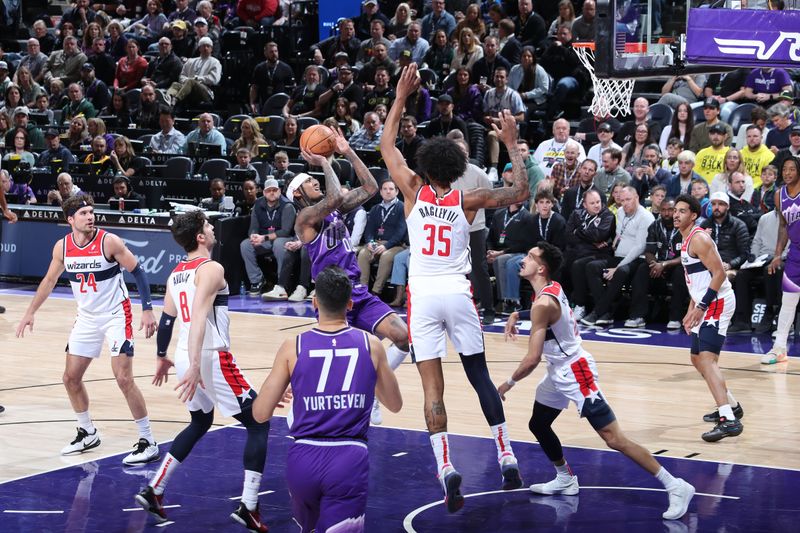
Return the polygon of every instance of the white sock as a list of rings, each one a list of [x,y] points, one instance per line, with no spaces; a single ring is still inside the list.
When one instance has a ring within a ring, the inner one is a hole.
[[[431,435],[430,436],[430,440],[436,460],[438,472],[440,475],[444,468],[452,466],[450,459],[450,450],[447,432],[441,432]]]
[[[739,404],[738,403],[735,399],[730,390],[726,391],[728,401],[731,406],[735,406]]]
[[[726,404],[718,407],[720,417],[724,417],[728,420],[735,420],[732,409],[730,404]]]
[[[557,472],[557,478],[566,479],[571,479],[574,475],[574,474],[566,460],[563,465],[554,465]]]
[[[150,444],[155,444],[151,431],[149,419],[150,417],[146,416],[142,418],[135,420],[139,433],[139,437],[147,440]]]
[[[659,471],[655,475],[656,479],[667,489],[672,488],[677,482],[676,478],[673,476],[662,466]]]
[[[409,352],[405,352],[400,350],[396,345],[392,345],[386,350],[388,362],[392,370],[397,369],[406,357]]]
[[[153,488],[156,495],[161,495],[163,494],[169,479],[176,469],[181,463],[170,454],[167,453],[150,484]]]
[[[87,411],[75,413],[79,426],[83,429],[88,433],[91,434],[95,433],[96,429],[93,424],[88,409]]]
[[[503,423],[496,425],[490,427],[496,445],[497,451],[498,461],[502,460],[503,457],[510,456],[514,457],[514,455],[505,421]]]
[[[262,477],[262,473],[248,470],[245,469],[242,495],[241,500],[245,505],[249,511],[254,511],[258,503],[258,494]]]
[[[796,293],[784,291],[778,320],[778,324],[775,341],[773,347],[778,347],[785,350],[787,345],[789,331],[794,320],[796,308],[800,299],[800,293]]]

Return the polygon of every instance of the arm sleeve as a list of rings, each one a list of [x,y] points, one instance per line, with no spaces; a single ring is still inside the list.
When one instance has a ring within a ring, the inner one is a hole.
[[[161,316],[156,336],[157,350],[157,357],[165,357],[171,340],[174,325],[176,317],[168,315],[165,311]]]
[[[135,279],[135,280],[140,297],[143,310],[152,310],[152,305],[149,282],[148,281],[145,272],[138,263],[131,273]]]

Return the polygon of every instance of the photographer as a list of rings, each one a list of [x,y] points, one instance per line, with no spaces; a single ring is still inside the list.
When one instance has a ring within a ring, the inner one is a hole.
[[[643,205],[645,200],[649,195],[650,190],[658,185],[664,185],[672,176],[671,172],[661,167],[662,158],[659,146],[656,144],[649,144],[643,150],[642,158],[638,165],[632,169],[631,175],[632,179],[630,185],[635,188]]]

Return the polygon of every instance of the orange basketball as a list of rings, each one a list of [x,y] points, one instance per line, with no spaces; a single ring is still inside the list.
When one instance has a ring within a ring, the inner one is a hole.
[[[328,127],[324,125],[313,125],[304,130],[300,138],[300,147],[308,152],[326,157],[332,155],[335,149],[335,133]]]

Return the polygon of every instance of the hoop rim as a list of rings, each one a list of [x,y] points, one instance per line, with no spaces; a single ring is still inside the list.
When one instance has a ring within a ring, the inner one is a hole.
[[[648,50],[648,43],[634,42],[629,42],[625,44],[624,53],[631,54],[646,54]],[[576,49],[587,49],[592,51],[596,51],[596,44],[592,41],[583,41],[579,42],[575,42],[571,43],[571,46]],[[664,44],[663,42],[658,44]]]

